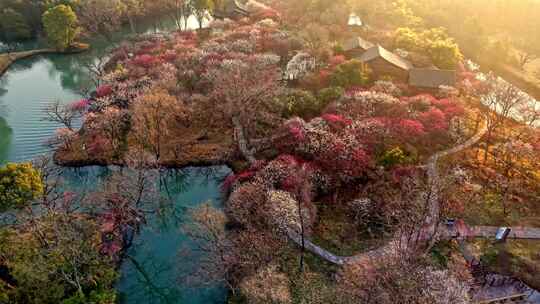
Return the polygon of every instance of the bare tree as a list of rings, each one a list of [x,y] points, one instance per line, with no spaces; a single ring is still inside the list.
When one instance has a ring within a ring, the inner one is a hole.
[[[87,70],[93,85],[96,87],[99,87],[103,78],[106,74],[105,67],[107,63],[109,58],[104,56],[99,56],[97,59],[88,61],[83,64],[84,68]]]
[[[255,162],[254,151],[249,147],[248,131],[253,129],[255,123],[260,120],[272,117],[272,111],[269,104],[273,99],[279,95],[283,88],[279,81],[280,75],[275,64],[279,59],[274,64],[271,59],[261,56],[255,56],[244,61],[237,60],[233,60],[226,62],[221,66],[206,73],[205,77],[212,83],[213,87],[210,93],[211,100],[215,103],[216,110],[228,119],[234,128],[236,139],[239,149],[245,158],[251,163]]]
[[[519,65],[521,69],[525,69],[526,65],[539,58],[540,58],[540,39],[533,33],[528,33],[531,35],[526,37],[517,39],[514,43],[516,44],[517,48],[516,53],[517,53]]]
[[[487,82],[489,89],[487,93],[482,98],[482,102],[490,112],[486,116],[487,130],[484,154],[484,162],[487,161],[490,147],[492,143],[494,133],[499,130],[504,131],[501,127],[503,126],[505,122],[511,119],[517,119],[519,116],[518,110],[528,101],[528,97],[517,88],[510,83],[506,82],[494,75],[489,75]]]
[[[82,113],[80,109],[68,105],[64,105],[58,100],[45,107],[43,111],[45,116],[42,120],[58,123],[62,125],[66,128],[71,131],[75,131],[74,126],[75,121],[76,121],[82,117]]]
[[[92,34],[101,35],[111,43],[113,39],[113,33],[119,29],[121,25],[123,14],[124,16],[125,5],[119,0],[83,0],[78,7],[77,14],[81,24],[85,30]]]
[[[35,203],[49,212],[53,212],[72,213],[76,208],[74,202],[74,194],[67,194],[62,191],[63,184],[61,176],[63,172],[62,168],[59,167],[54,164],[52,157],[44,155],[45,156],[38,157],[33,163],[34,167],[40,172],[43,185],[43,192],[40,199]],[[78,196],[82,197],[85,194],[81,191]]]
[[[176,25],[179,30],[187,30],[188,24],[188,20],[191,15],[193,11],[190,0],[159,0],[163,3],[163,7],[166,8],[166,14],[174,21]]]
[[[184,227],[184,231],[189,237],[195,241],[197,251],[201,257],[198,268],[192,274],[191,279],[197,280],[197,283],[209,283],[222,282],[228,285],[231,290],[234,290],[232,283],[227,278],[228,274],[239,261],[234,244],[226,235],[225,225],[227,220],[224,212],[218,210],[210,205],[210,203],[205,203],[196,209],[191,211],[191,216],[194,222]]]
[[[184,123],[188,116],[188,111],[185,105],[174,97],[163,91],[156,91],[143,96],[136,101],[133,107],[133,131],[140,145],[146,147],[151,150],[155,158],[159,161],[164,151],[165,140],[176,123]]]
[[[143,15],[144,9],[144,1],[140,0],[121,0],[125,9],[125,14],[129,22],[132,33],[135,34],[136,32],[136,18],[142,15]]]

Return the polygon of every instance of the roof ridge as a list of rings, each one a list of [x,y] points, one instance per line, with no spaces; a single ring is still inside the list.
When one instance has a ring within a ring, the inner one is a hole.
[[[362,55],[360,59],[364,61],[369,61],[379,57],[383,58],[386,61],[398,67],[407,70],[411,70],[414,66],[409,61],[394,53],[386,49],[382,46],[380,44],[376,44],[375,46],[369,49]]]

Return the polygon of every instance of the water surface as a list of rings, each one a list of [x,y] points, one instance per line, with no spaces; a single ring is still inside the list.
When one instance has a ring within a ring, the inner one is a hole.
[[[181,258],[180,252],[187,248],[193,248],[193,244],[186,236],[182,229],[190,220],[187,211],[209,200],[219,208],[219,183],[229,170],[223,167],[163,171],[166,176],[167,192],[162,194],[170,198],[168,205],[161,208],[159,214],[149,214],[147,218],[148,223],[136,238],[120,268],[121,276],[116,286],[121,296],[122,302],[127,304],[150,303],[162,303],[217,304],[224,303],[226,298],[225,289],[218,285],[207,288],[195,288],[185,283],[185,271],[196,266],[196,259]],[[44,55],[18,61],[0,79],[0,165],[6,162],[19,162],[30,161],[40,155],[50,153],[50,148],[44,144],[55,132],[60,125],[43,120],[43,107],[57,100],[64,104],[81,99],[83,90],[93,88],[84,64],[106,55],[112,46],[106,41],[100,38],[91,40],[92,50],[86,53],[69,55]],[[79,191],[91,191],[115,169],[100,167],[88,167],[77,169],[65,169],[63,176],[68,190]],[[141,31],[149,32],[166,30],[174,27],[172,22],[164,21],[157,28],[151,24],[141,27]],[[43,43],[39,41],[20,44],[20,50],[42,47]],[[115,36],[118,42],[130,32],[126,29]],[[190,28],[197,27],[196,21],[192,17],[189,22]]]

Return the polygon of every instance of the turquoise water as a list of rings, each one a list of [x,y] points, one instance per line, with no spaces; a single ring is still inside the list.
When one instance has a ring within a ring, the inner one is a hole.
[[[225,168],[216,167],[216,168],[197,169],[193,168],[174,173],[166,180],[172,185],[179,186],[175,189],[169,189],[172,199],[176,204],[170,209],[165,207],[162,216],[154,216],[151,223],[145,227],[128,253],[134,259],[128,258],[121,268],[122,278],[118,283],[118,288],[123,294],[128,303],[161,303],[187,303],[194,304],[225,303],[225,289],[217,287],[204,289],[188,288],[190,279],[187,275],[196,263],[192,255],[185,251],[193,247],[193,242],[182,232],[182,227],[189,224],[190,219],[185,212],[203,202],[211,200],[215,206],[219,202],[218,183],[230,171]]]
[[[146,215],[147,224],[141,230],[134,240],[120,268],[121,276],[115,287],[120,292],[121,303],[132,304],[154,303],[159,304],[220,304],[226,302],[226,289],[219,285],[202,288],[192,284],[189,275],[197,264],[197,252],[189,250],[195,248],[193,241],[185,235],[183,228],[190,223],[189,210],[196,207],[202,203],[209,202],[216,207],[220,206],[220,194],[218,190],[221,182],[230,172],[227,167],[209,167],[205,168],[188,168],[181,170],[169,170],[164,172],[162,196],[167,199],[159,206]],[[110,175],[116,168],[94,167],[88,167],[81,169],[65,169],[64,174],[67,186],[82,191],[94,188],[98,181]]]
[[[196,265],[197,259],[191,257],[187,258],[181,254],[186,248],[193,248],[193,244],[182,231],[182,226],[190,223],[186,211],[210,199],[219,207],[219,183],[229,170],[223,167],[211,168],[190,168],[179,171],[165,170],[167,191],[162,194],[170,198],[170,203],[160,208],[160,212],[148,215],[147,223],[135,240],[120,268],[121,274],[117,287],[123,303],[129,304],[146,303],[174,303],[205,304],[224,303],[226,298],[225,289],[220,286],[214,286],[210,288],[195,288],[185,282],[185,274]],[[80,99],[82,89],[91,87],[87,72],[84,68],[84,62],[93,60],[107,53],[109,45],[103,39],[91,40],[92,50],[84,54],[39,56],[17,62],[0,79],[0,163],[29,161],[42,154],[50,153],[50,149],[44,144],[60,125],[43,120],[43,108],[56,100],[67,103]],[[68,188],[80,190],[93,190],[100,181],[111,173],[112,168],[87,167],[78,169],[65,169],[63,176]],[[40,42],[31,42],[21,46],[21,49],[35,47]],[[172,22],[163,22],[161,29],[171,28]],[[119,41],[129,31],[122,31],[116,36]],[[148,26],[141,31],[153,31],[153,26]],[[190,20],[190,27],[196,26],[195,20]]]
[[[81,99],[83,90],[93,88],[83,63],[94,61],[98,58],[106,55],[112,47],[109,42],[102,39],[94,39],[90,41],[92,47],[91,51],[80,54],[64,55],[42,55],[19,61],[12,65],[6,73],[0,79],[0,142],[0,164],[7,161],[13,161],[18,162],[27,161],[49,150],[43,145],[45,140],[54,134],[59,125],[54,123],[43,121],[43,107],[57,100],[67,103]],[[174,24],[167,19],[159,23],[157,27],[152,24],[139,24],[140,32],[150,33],[174,28]],[[19,49],[29,49],[44,46],[43,41],[22,43]],[[115,41],[120,41],[127,35],[131,33],[127,28],[115,35]],[[188,28],[196,28],[198,24],[194,18],[189,18],[188,23]],[[11,132],[11,136],[6,135]],[[8,140],[8,144],[3,143]]]

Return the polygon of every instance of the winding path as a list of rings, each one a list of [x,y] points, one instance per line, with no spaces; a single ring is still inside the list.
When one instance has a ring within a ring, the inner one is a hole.
[[[440,186],[439,174],[437,164],[440,158],[459,152],[474,145],[484,136],[487,131],[487,125],[484,123],[481,129],[472,137],[466,141],[452,148],[437,153],[430,157],[426,165],[428,178],[429,191],[428,195],[429,211],[423,226],[415,236],[405,239],[401,237],[396,237],[383,246],[379,248],[352,256],[338,256],[320,247],[305,238],[304,242],[304,246],[306,250],[333,264],[342,265],[350,263],[368,263],[373,260],[378,259],[388,254],[394,253],[399,249],[403,249],[403,246],[409,246],[410,240],[414,239],[415,241],[432,239],[430,236],[436,235],[441,228],[440,221],[440,211],[439,194]],[[302,240],[299,234],[291,230],[286,232],[290,239],[300,246],[302,245]],[[445,237],[451,237],[453,233],[443,230],[441,234]]]
[[[439,160],[440,159],[447,156],[464,150],[476,144],[487,132],[487,123],[484,122],[480,130],[472,137],[466,141],[454,147],[437,153],[430,157],[427,164],[428,185],[430,186],[429,195],[429,213],[424,224],[429,227],[429,231],[434,235],[440,222],[440,192],[440,179],[437,165]]]
[[[20,52],[8,53],[0,54],[0,76],[2,76],[13,63],[18,60],[30,57],[36,55],[40,54],[53,53],[57,51],[53,49],[39,49],[37,50],[26,51]]]
[[[54,53],[68,54],[79,53],[88,50],[89,46],[81,44],[78,44],[77,47],[65,51],[61,51],[51,48],[39,49],[27,51],[16,52],[8,53],[4,53],[0,54],[0,78],[4,74],[13,63],[19,60],[41,54],[56,54]]]

